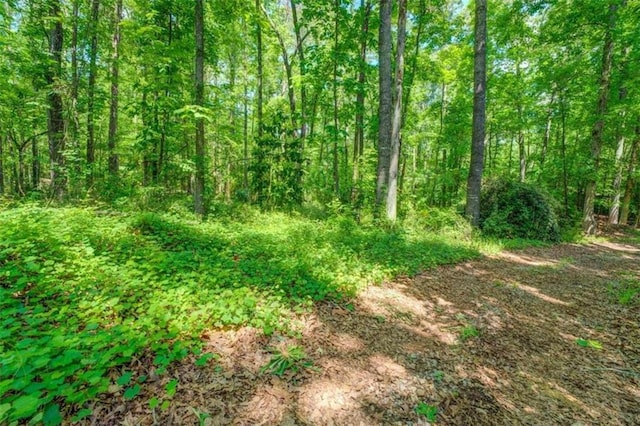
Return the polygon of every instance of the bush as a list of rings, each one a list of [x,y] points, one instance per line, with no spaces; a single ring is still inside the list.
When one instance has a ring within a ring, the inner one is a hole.
[[[560,241],[560,231],[557,216],[554,210],[554,200],[542,191],[529,184],[503,180],[497,180],[486,185],[481,195],[480,220],[480,227],[486,235],[502,238],[518,238],[547,241]]]

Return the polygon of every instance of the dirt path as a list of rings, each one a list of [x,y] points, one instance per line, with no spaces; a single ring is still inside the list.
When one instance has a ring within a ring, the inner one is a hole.
[[[437,268],[411,280],[407,279],[367,290],[355,301],[353,311],[329,304],[321,306],[305,320],[302,336],[288,341],[266,338],[249,329],[207,335],[208,350],[222,355],[218,361],[203,368],[194,366],[193,360],[173,367],[168,375],[179,379],[179,390],[167,411],[156,410],[156,424],[198,424],[197,411],[211,415],[204,424],[267,425],[328,425],[427,424],[425,417],[416,415],[415,408],[420,401],[438,408],[437,425],[517,424],[540,425],[640,424],[640,305],[618,305],[611,291],[612,282],[629,275],[637,278],[640,273],[640,248],[619,243],[596,243],[588,245],[564,245],[511,252],[455,266]],[[161,394],[168,376],[146,385],[138,402],[99,405],[94,408],[96,424],[154,424],[145,396]],[[318,370],[276,377],[259,371],[271,358],[266,348],[295,343],[302,346]],[[578,345],[578,339],[590,340],[600,348]]]

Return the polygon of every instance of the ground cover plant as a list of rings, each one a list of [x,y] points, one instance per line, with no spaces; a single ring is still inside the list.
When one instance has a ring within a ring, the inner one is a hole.
[[[114,385],[122,386],[125,399],[135,398],[146,377],[130,377],[116,369],[145,354],[152,354],[160,372],[169,364],[199,350],[198,338],[205,329],[249,325],[266,333],[295,331],[294,314],[309,308],[314,301],[329,300],[344,304],[364,286],[399,274],[412,274],[436,264],[452,263],[479,255],[469,241],[410,229],[361,226],[345,216],[318,221],[301,216],[247,210],[241,221],[224,218],[200,223],[188,215],[100,211],[84,208],[50,208],[38,206],[26,206],[0,211],[0,399],[0,423],[30,420],[57,425],[65,417],[81,418],[92,413],[84,405]]]

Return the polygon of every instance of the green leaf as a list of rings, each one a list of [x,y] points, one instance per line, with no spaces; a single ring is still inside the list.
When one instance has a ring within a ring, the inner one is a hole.
[[[597,341],[593,340],[587,340],[580,338],[578,338],[575,343],[582,347],[589,347],[595,349],[602,349],[603,347],[601,343]]]
[[[14,410],[12,414],[14,418],[19,419],[25,418],[31,416],[36,412],[40,405],[40,399],[38,394],[34,395],[25,395],[15,400],[12,405]]]
[[[83,419],[91,415],[92,414],[92,410],[88,409],[84,408],[86,409],[82,409],[73,417],[72,418],[72,422],[78,422]]]
[[[5,404],[0,404],[0,421],[6,420],[6,414],[11,408],[11,404],[7,403],[3,403]]]
[[[62,418],[58,404],[48,406],[44,413],[43,420],[45,426],[56,426],[62,423]]]
[[[165,400],[161,405],[161,410],[163,410],[163,411],[169,408],[170,404],[170,402],[169,400]]]
[[[124,398],[127,400],[131,400],[135,398],[139,393],[141,389],[141,387],[137,384],[127,389],[124,393]]]
[[[154,397],[149,400],[149,405],[150,409],[152,409],[156,408],[159,404],[159,399],[156,397]]]
[[[210,353],[206,353],[196,360],[195,365],[201,367],[205,365],[210,359],[214,358],[214,354]]]
[[[165,388],[166,392],[169,397],[173,397],[175,394],[177,389],[178,381],[179,380],[173,379],[165,385]]]
[[[121,386],[124,386],[130,383],[132,376],[132,372],[126,372],[126,373],[116,380],[116,383]]]

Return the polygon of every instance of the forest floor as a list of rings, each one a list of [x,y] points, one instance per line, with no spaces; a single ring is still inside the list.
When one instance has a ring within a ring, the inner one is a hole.
[[[199,368],[191,358],[169,366],[169,376],[179,379],[179,389],[168,408],[151,410],[145,398],[123,403],[121,398],[105,398],[93,407],[95,424],[195,424],[232,425],[327,425],[428,424],[428,416],[416,414],[416,407],[435,416],[437,424],[452,425],[507,424],[547,425],[640,424],[640,302],[621,304],[626,282],[637,281],[640,273],[640,247],[620,236],[587,244],[568,244],[511,251],[452,266],[437,267],[411,279],[407,278],[368,288],[349,305],[321,304],[304,317],[299,337],[265,336],[251,328],[211,332],[205,335],[206,351],[217,354],[217,360]],[[272,359],[274,348],[285,351],[294,344],[300,346],[314,367],[286,372],[281,378],[261,370]],[[142,395],[160,395],[169,379],[145,370],[150,363],[142,361],[138,367],[152,379],[143,385]]]

